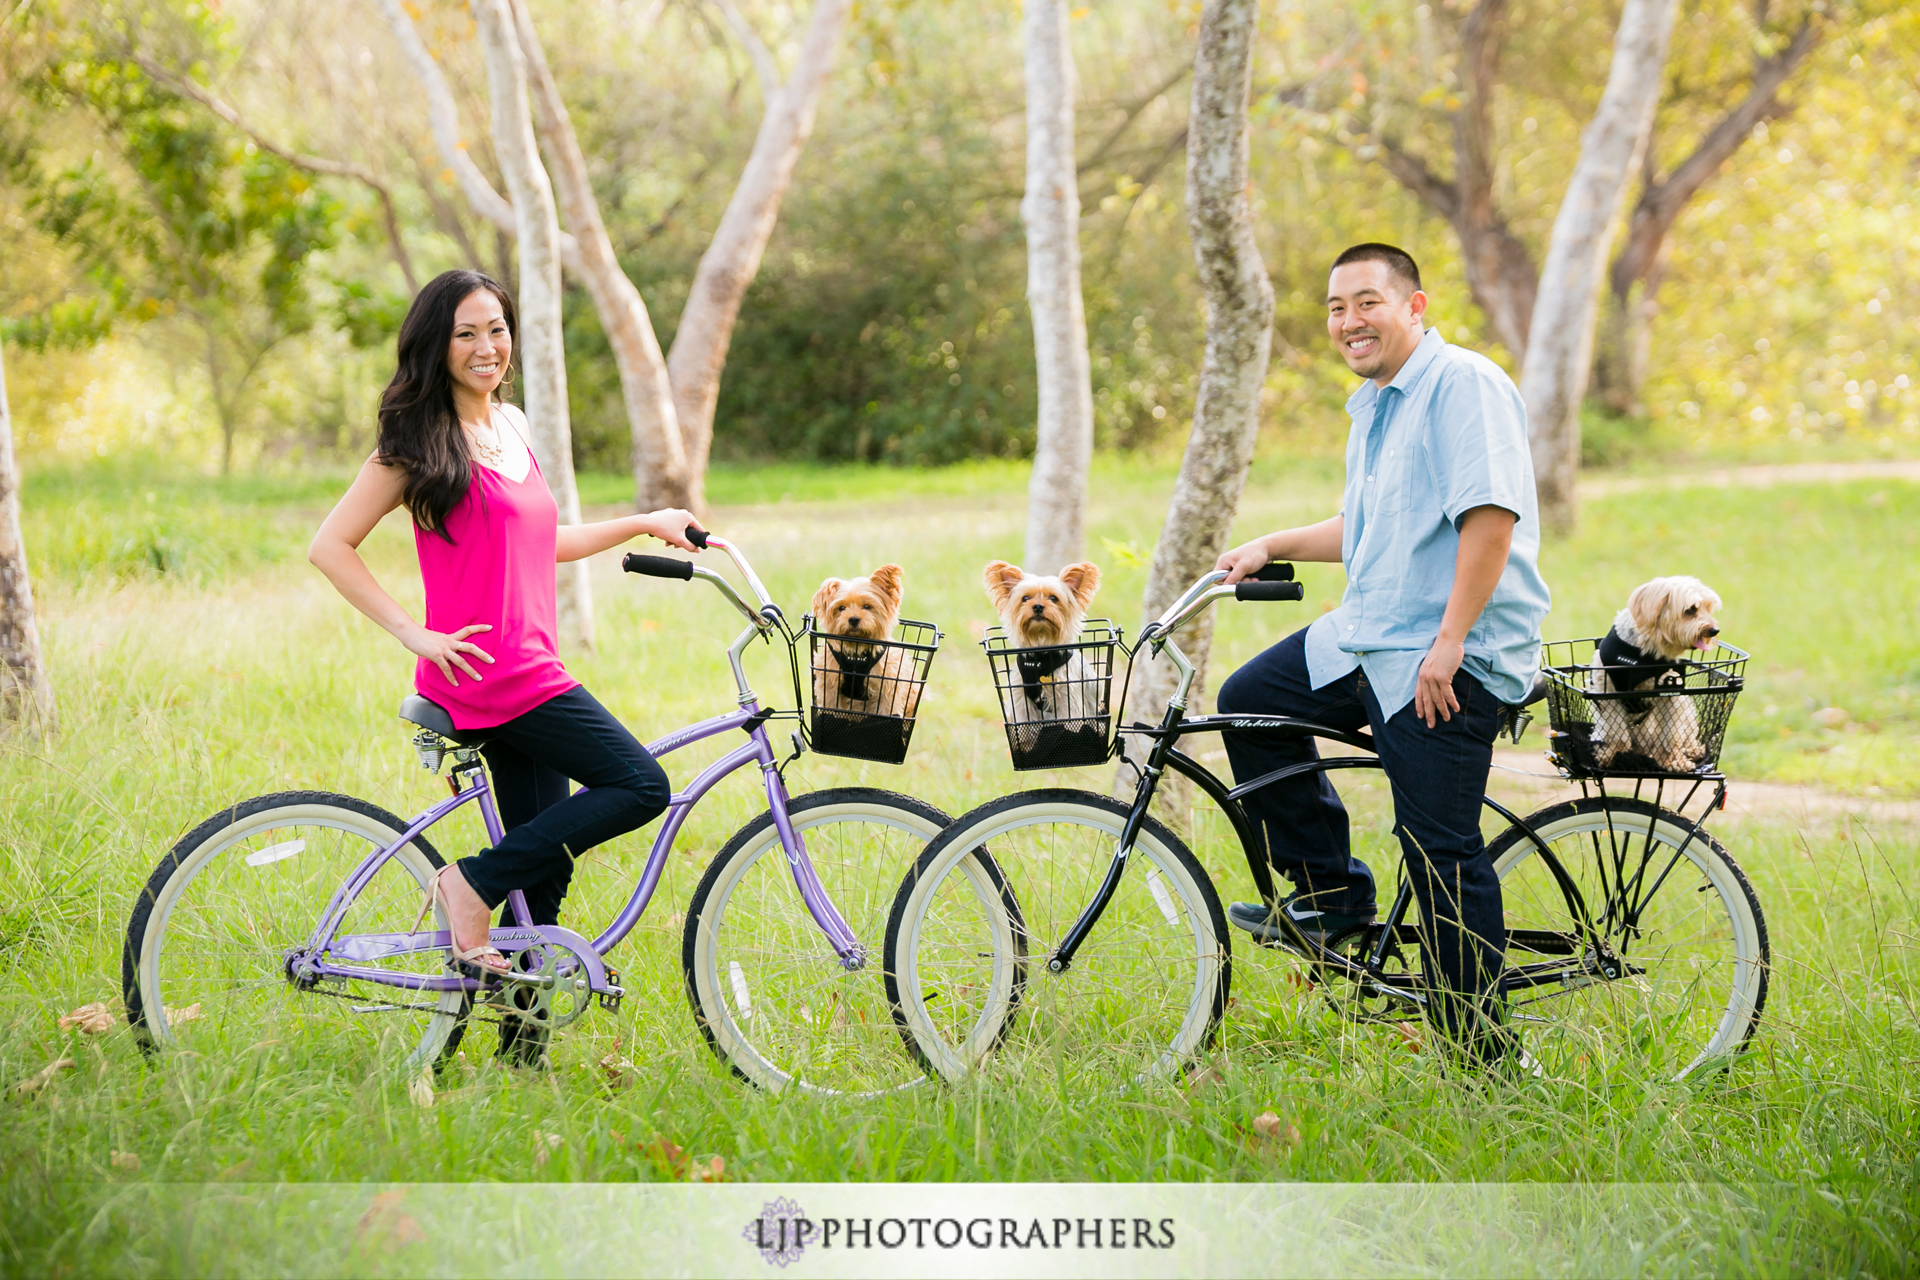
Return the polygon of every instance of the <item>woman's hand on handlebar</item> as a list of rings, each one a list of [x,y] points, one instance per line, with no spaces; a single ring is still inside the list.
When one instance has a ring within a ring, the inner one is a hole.
[[[416,624],[399,631],[396,636],[409,651],[433,663],[453,687],[459,684],[454,672],[455,667],[477,682],[483,678],[466,660],[466,655],[471,655],[490,665],[496,660],[466,638],[472,634],[492,630],[489,624],[469,625],[449,635]]]
[[[686,537],[689,527],[704,530],[704,525],[687,510],[671,508],[648,513],[635,518],[641,533],[648,534],[683,550],[693,552],[699,549]]]
[[[1253,574],[1270,562],[1271,558],[1265,545],[1264,539],[1258,539],[1222,553],[1216,563],[1216,569],[1226,571],[1227,575],[1223,585],[1232,585]]]

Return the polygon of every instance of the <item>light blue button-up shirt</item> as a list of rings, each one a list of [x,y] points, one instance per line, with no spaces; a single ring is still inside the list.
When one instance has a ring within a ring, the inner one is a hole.
[[[1541,623],[1550,606],[1550,594],[1537,569],[1540,536],[1524,404],[1512,380],[1485,356],[1446,343],[1437,330],[1430,330],[1386,388],[1367,379],[1345,405],[1353,421],[1347,446],[1342,559],[1349,579],[1340,606],[1311,624],[1305,644],[1309,675],[1316,689],[1360,667],[1387,718],[1414,700],[1420,664],[1437,637],[1454,581],[1460,517],[1477,506],[1496,505],[1517,515],[1507,565],[1488,603],[1465,640],[1463,667],[1503,702],[1521,702],[1539,668]]]

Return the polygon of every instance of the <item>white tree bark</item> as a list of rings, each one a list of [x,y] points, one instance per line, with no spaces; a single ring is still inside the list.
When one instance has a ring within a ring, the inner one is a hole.
[[[1187,205],[1198,276],[1207,303],[1206,344],[1191,432],[1166,518],[1153,558],[1143,603],[1146,618],[1157,617],[1193,581],[1210,570],[1225,547],[1252,455],[1269,356],[1274,293],[1256,242],[1248,195],[1248,103],[1259,0],[1207,0],[1202,12],[1195,63],[1188,146]],[[1161,660],[1137,675],[1127,717],[1156,721],[1177,682],[1171,665]],[[1197,670],[1193,697],[1200,693],[1210,651],[1213,616],[1208,612],[1181,632],[1178,642]],[[1119,786],[1131,787],[1124,765]]]
[[[1527,408],[1541,518],[1549,528],[1570,532],[1577,516],[1575,487],[1579,471],[1580,411],[1591,369],[1596,322],[1606,268],[1629,179],[1639,166],[1660,97],[1677,0],[1626,0],[1619,23],[1609,77],[1594,116],[1583,135],[1581,153],[1555,220],[1532,317],[1520,389]]]
[[[642,511],[691,505],[686,456],[664,357],[642,295],[619,265],[592,190],[584,156],[524,0],[512,2],[520,42],[527,61],[537,125],[548,158],[554,168],[560,201],[578,245],[578,277],[584,281],[603,324],[620,378],[629,421],[637,505]]]
[[[50,733],[58,726],[54,693],[44,665],[20,521],[17,470],[15,464],[3,361],[0,359],[0,726],[17,725],[30,732]]]
[[[1038,382],[1037,436],[1030,482],[1025,566],[1033,573],[1051,574],[1083,557],[1089,466],[1093,448],[1093,397],[1081,280],[1074,105],[1076,81],[1069,36],[1068,0],[1026,0],[1024,17],[1027,139],[1026,188],[1021,208],[1028,244],[1028,296],[1034,333]]]
[[[487,67],[495,149],[515,214],[519,276],[517,364],[521,371],[525,409],[532,432],[533,447],[564,524],[580,523],[580,510],[573,470],[561,317],[560,235],[553,193],[534,138],[525,63],[508,0],[470,0]],[[558,626],[562,643],[586,649],[593,644],[593,612],[586,562],[557,565]]]
[[[704,504],[704,478],[710,453],[719,382],[742,300],[758,269],[796,165],[811,131],[841,40],[853,0],[816,0],[794,68],[777,96],[767,104],[750,158],[713,238],[699,264],[667,361],[687,454],[694,509]]]

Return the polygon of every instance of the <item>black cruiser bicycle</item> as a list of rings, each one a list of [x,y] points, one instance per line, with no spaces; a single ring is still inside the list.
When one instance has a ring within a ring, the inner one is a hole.
[[[1212,1042],[1228,1003],[1232,967],[1228,928],[1213,882],[1185,842],[1148,811],[1168,772],[1185,777],[1222,812],[1264,902],[1276,902],[1273,876],[1240,798],[1298,773],[1380,768],[1370,737],[1283,716],[1185,714],[1194,670],[1173,634],[1218,600],[1301,600],[1288,564],[1229,587],[1218,570],[1199,579],[1127,649],[1116,632],[1091,626],[1076,661],[1038,661],[988,636],[1016,769],[1100,764],[1130,735],[1146,753],[1131,805],[1090,791],[1053,788],[1002,796],[960,817],[926,848],[897,891],[886,936],[888,998],[907,1048],[930,1074],[957,1081],[1014,1038],[1054,1058],[1115,1056],[1128,1074],[1178,1075]],[[1652,759],[1618,751],[1602,768],[1591,745],[1611,697],[1592,676],[1592,640],[1549,645],[1550,663],[1525,704],[1507,709],[1506,730],[1516,743],[1531,717],[1525,708],[1547,698],[1553,731],[1550,758],[1583,794],[1522,818],[1489,797],[1484,805],[1506,825],[1488,843],[1502,885],[1509,939],[1499,988],[1531,1054],[1551,1064],[1584,1054],[1635,1056],[1637,1068],[1680,1077],[1729,1060],[1752,1037],[1764,1004],[1770,967],[1766,926],[1748,878],[1703,824],[1727,794],[1715,762],[1747,654],[1723,645],[1651,697],[1691,697],[1707,754],[1690,773],[1662,773]],[[1376,921],[1315,943],[1289,922],[1284,949],[1307,961],[1308,975],[1340,1014],[1357,1020],[1416,1021],[1429,995],[1418,946],[1418,915],[1405,874],[1390,907]],[[1253,729],[1334,740],[1363,754],[1319,758],[1234,786],[1182,749],[1194,735]],[[1109,729],[1106,679],[1114,646],[1128,658],[1163,653],[1180,675],[1160,722]],[[1099,687],[1051,689],[1049,678]]]

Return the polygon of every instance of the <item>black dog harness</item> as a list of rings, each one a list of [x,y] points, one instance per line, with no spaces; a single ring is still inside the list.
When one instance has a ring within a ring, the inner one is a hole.
[[[828,641],[827,648],[842,671],[841,690],[843,697],[850,701],[863,701],[868,698],[867,683],[870,673],[885,654],[878,643],[864,642],[857,646],[864,654],[858,657]]]
[[[1632,672],[1639,677],[1631,682],[1637,684],[1650,680],[1659,685],[1684,684],[1687,660],[1667,660],[1648,653],[1626,640],[1615,630],[1610,629],[1597,646],[1597,659],[1603,667]],[[1622,711],[1636,718],[1643,718],[1652,711],[1653,698],[1620,698]]]
[[[1036,708],[1041,705],[1041,686],[1044,679],[1059,670],[1072,660],[1073,650],[1069,648],[1049,648],[1016,653],[1015,660],[1026,697]]]

